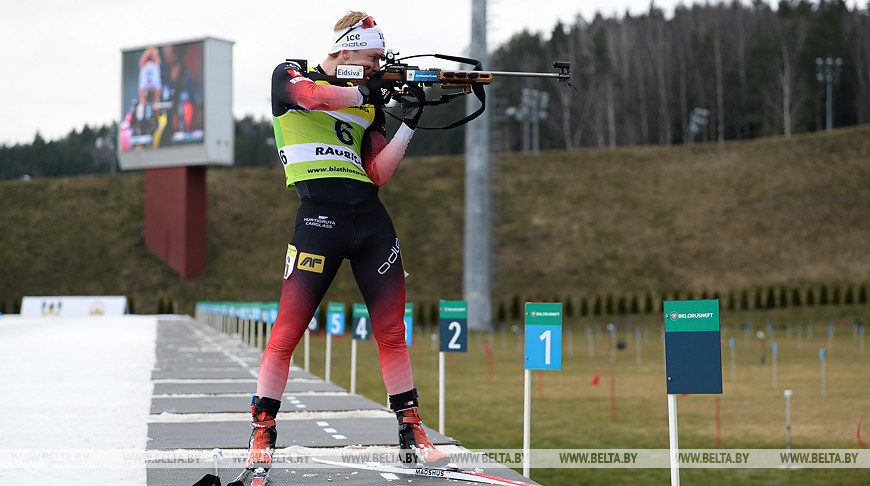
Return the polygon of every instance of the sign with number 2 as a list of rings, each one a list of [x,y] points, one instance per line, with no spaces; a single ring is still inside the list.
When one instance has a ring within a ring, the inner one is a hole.
[[[466,301],[440,301],[439,318],[440,351],[445,352],[467,352],[467,305]]]

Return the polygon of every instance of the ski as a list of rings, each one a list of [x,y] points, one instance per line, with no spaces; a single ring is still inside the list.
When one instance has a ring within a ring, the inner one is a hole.
[[[242,470],[242,472],[232,481],[227,484],[227,486],[244,486],[244,482],[243,482],[252,471],[246,468]]]
[[[390,473],[398,475],[406,475],[458,480],[487,484],[507,486],[534,486],[529,483],[507,479],[491,475],[453,468],[419,467],[411,468],[392,466],[375,463],[356,464],[316,458],[311,458],[315,462],[341,467],[374,471],[382,473]]]
[[[229,486],[244,486],[244,482],[248,476],[252,476],[251,486],[263,486],[267,484],[269,480],[271,469],[270,469],[260,467],[255,469],[245,469],[231,482],[226,485]]]
[[[258,468],[253,471],[253,477],[252,481],[251,486],[265,486],[268,482],[271,469]]]

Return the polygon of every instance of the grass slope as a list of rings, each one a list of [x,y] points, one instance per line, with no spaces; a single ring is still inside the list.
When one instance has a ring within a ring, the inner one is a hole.
[[[644,147],[527,154],[514,153],[493,155],[494,301],[563,297],[612,292],[727,290],[779,284],[796,285],[838,282],[865,282],[870,271],[870,254],[865,251],[870,232],[866,212],[870,204],[870,126],[859,126],[822,134],[678,147]],[[208,268],[202,275],[184,282],[143,245],[143,182],[142,173],[0,182],[0,298],[7,299],[7,311],[13,311],[12,301],[24,295],[123,294],[133,297],[137,312],[155,312],[159,297],[178,300],[180,312],[191,312],[197,300],[278,300],[286,245],[291,237],[297,197],[284,188],[281,168],[211,169],[208,174]],[[464,168],[462,157],[423,157],[407,159],[381,193],[399,232],[406,269],[408,301],[430,303],[440,299],[461,299]],[[361,301],[346,264],[326,299]]]

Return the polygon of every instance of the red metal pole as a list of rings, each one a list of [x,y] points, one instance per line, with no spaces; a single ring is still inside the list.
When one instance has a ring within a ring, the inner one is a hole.
[[[615,406],[615,376],[611,376],[610,399],[611,397],[611,422],[615,422],[616,413]]]
[[[717,449],[721,448],[721,426],[720,403],[720,397],[721,396],[717,395],[715,401],[716,426],[716,447]]]

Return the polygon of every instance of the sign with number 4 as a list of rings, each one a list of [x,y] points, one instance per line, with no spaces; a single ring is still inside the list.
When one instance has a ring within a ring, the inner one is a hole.
[[[363,304],[354,304],[352,308],[352,319],[353,339],[360,340],[371,340],[372,328],[371,323],[367,307]]]
[[[440,351],[445,352],[467,352],[467,305],[466,301],[441,301],[439,308],[439,325]]]
[[[524,368],[529,369],[561,370],[562,366],[561,346],[562,342],[562,303],[526,303],[525,312],[525,353]]]

